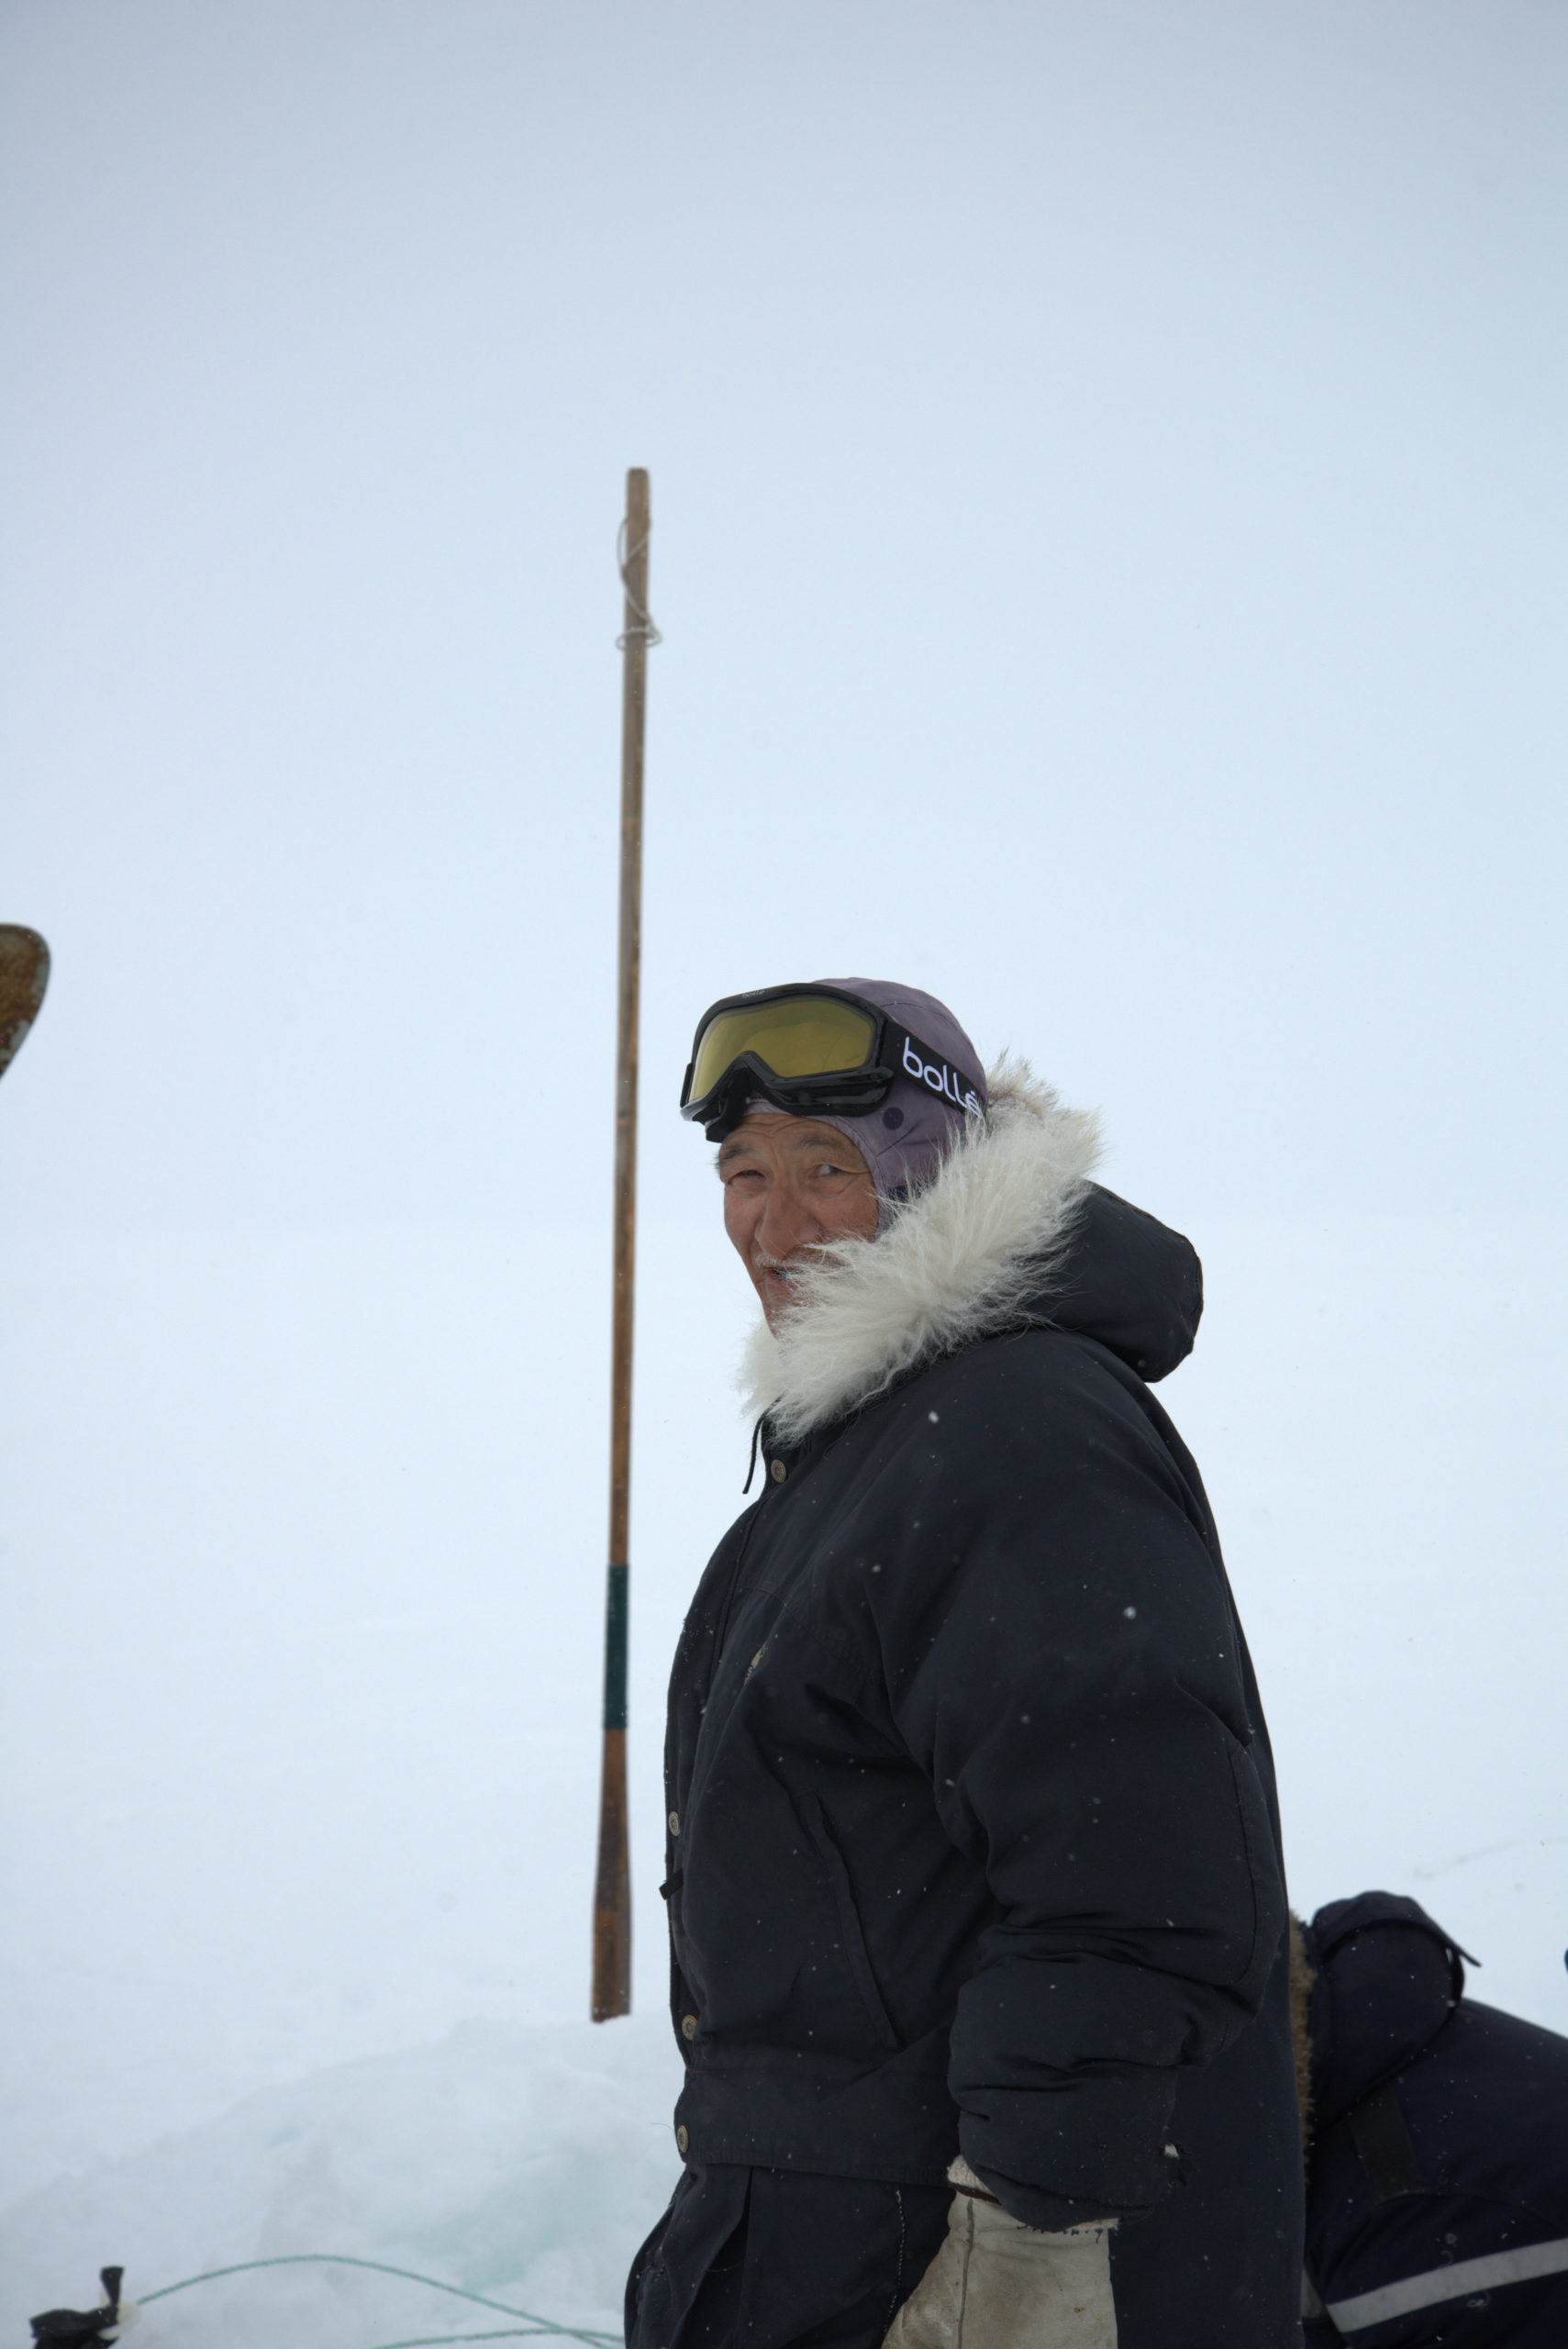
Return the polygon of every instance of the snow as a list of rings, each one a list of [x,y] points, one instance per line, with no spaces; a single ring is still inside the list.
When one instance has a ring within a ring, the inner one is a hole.
[[[343,2251],[417,2268],[564,2321],[613,2326],[619,2277],[677,2175],[669,2121],[679,2063],[662,2006],[659,1753],[662,1675],[695,1568],[739,1501],[747,1442],[727,1380],[750,1307],[718,1231],[706,1221],[644,1230],[633,1566],[631,1754],[637,2012],[626,2025],[585,2022],[602,1574],[600,1493],[553,1466],[599,1444],[605,1284],[595,1226],[231,1238],[65,1235],[0,1252],[0,1289],[12,1338],[7,1565],[28,1606],[3,1674],[8,1946],[0,2334],[39,2307],[80,2301],[101,2264],[123,2259],[132,2290],[271,2252]],[[1209,1304],[1195,1357],[1161,1389],[1209,1483],[1270,1714],[1298,1908],[1378,1885],[1412,1893],[1484,1961],[1478,1996],[1568,2030],[1558,1654],[1540,1626],[1554,1619],[1562,1523],[1542,1472],[1554,1442],[1552,1360],[1568,1304],[1564,1242],[1544,1220],[1218,1219],[1201,1230]],[[225,2338],[359,2348],[463,2323],[461,2306],[349,2271],[295,2271],[207,2287],[147,2311],[146,2343]]]
[[[247,2099],[220,2118],[126,2159],[24,2196],[0,2220],[0,2338],[26,2338],[25,2317],[46,2306],[94,2304],[99,2266],[125,2262],[124,2292],[132,2299],[230,2264],[320,2249],[411,2269],[554,2321],[619,2333],[621,2296],[629,2258],[665,2205],[679,2171],[668,2114],[680,2064],[664,2018],[648,2015],[597,2027],[586,2022],[521,2028],[471,2020],[436,2044],[344,2065]],[[310,2266],[228,2277],[143,2308],[137,2340],[164,2349],[337,2348],[501,2326],[501,2317],[412,2284],[347,2267]]]
[[[51,1238],[0,1252],[8,1332],[6,1563],[18,1631],[0,1658],[8,1929],[0,1979],[17,2028],[0,2051],[0,2194],[207,2118],[250,2091],[344,2058],[439,2038],[460,2018],[550,2022],[585,2014],[598,1754],[605,1545],[603,1486],[574,1465],[605,1456],[608,1254],[596,1226],[525,1230]],[[662,1992],[659,1766],[662,1681],[692,1571],[739,1505],[745,1454],[728,1374],[748,1311],[718,1231],[644,1232],[631,1679],[639,2009]]]

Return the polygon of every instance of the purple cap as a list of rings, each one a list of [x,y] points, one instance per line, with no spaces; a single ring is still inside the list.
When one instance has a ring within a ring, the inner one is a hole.
[[[843,1133],[865,1159],[880,1199],[902,1197],[929,1179],[968,1114],[963,1096],[976,1097],[983,1111],[988,1099],[981,1060],[968,1036],[944,1005],[921,990],[894,983],[851,977],[813,982],[857,996],[884,1013],[906,1031],[902,1067],[883,1102],[860,1114],[817,1111],[809,1114]],[[753,1097],[748,1111],[767,1111],[775,1106]],[[924,1055],[914,1049],[916,1041],[927,1049]]]

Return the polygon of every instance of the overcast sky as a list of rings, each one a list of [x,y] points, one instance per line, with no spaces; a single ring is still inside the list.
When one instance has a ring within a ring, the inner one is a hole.
[[[634,1555],[634,1826],[643,1877],[655,1860],[659,1687],[685,1594],[739,1495],[726,1366],[746,1303],[719,1252],[673,1229],[717,1208],[702,1145],[673,1112],[695,1019],[720,993],[860,971],[943,996],[986,1054],[1011,1044],[1106,1123],[1109,1179],[1199,1241],[1214,1306],[1174,1408],[1213,1485],[1280,1744],[1297,1883],[1308,1902],[1560,1832],[1562,1528],[1550,1412],[1562,1311],[1564,649],[1568,17],[1558,0],[944,1],[8,0],[0,8],[0,740],[6,784],[0,916],[43,929],[56,955],[50,1002],[0,1096],[7,1577],[14,1970],[39,2021],[25,2159],[85,2158],[290,2070],[483,2012],[580,2012],[585,1987],[603,1500],[619,708],[616,534],[629,463],[652,473],[643,1181],[647,1224]],[[1560,1896],[1528,1868],[1534,2012],[1562,1998]],[[74,1901],[108,1878],[128,1906],[79,1976]],[[639,1998],[659,1998],[658,1903],[639,1876]],[[133,1687],[129,1714],[61,1693]]]
[[[628,463],[651,467],[655,517],[649,783],[647,1175],[655,1203],[683,1205],[695,1179],[692,1139],[669,1118],[696,1012],[719,992],[850,968],[907,977],[950,997],[986,1052],[1010,1041],[1106,1115],[1128,1183],[1185,1202],[1470,1204],[1485,1169],[1522,1204],[1551,1200],[1559,1155],[1562,690],[1568,22],[1556,5],[881,5],[774,6],[15,0],[3,12],[7,914],[48,931],[59,963],[48,1035],[7,1085],[5,1201],[11,1219],[505,1217],[575,1203],[606,1181],[618,692],[614,538]]]

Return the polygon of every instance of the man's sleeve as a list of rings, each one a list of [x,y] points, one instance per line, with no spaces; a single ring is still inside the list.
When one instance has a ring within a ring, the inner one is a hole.
[[[1210,2062],[1257,2011],[1285,1921],[1284,1892],[1270,1808],[1253,1755],[1236,1631],[1221,1568],[1200,1533],[1175,1464],[1137,1402],[1084,1351],[1073,1347],[1042,1416],[1025,1377],[983,1425],[943,1427],[953,1446],[919,1513],[932,1535],[907,1585],[914,1608],[888,1690],[901,1733],[931,1778],[940,1813],[956,1844],[982,1865],[999,1908],[958,2002],[948,2081],[961,2110],[961,2151],[1014,2215],[1040,2228],[1150,2209],[1180,2172],[1167,2129],[1180,2066]]]

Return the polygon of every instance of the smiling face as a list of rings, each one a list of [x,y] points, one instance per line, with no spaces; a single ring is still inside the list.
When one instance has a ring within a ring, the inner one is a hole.
[[[752,1113],[721,1144],[717,1167],[723,1186],[725,1229],[746,1266],[771,1327],[789,1302],[791,1272],[825,1241],[847,1236],[873,1237],[877,1228],[880,1203],[865,1160],[837,1129],[815,1119]]]

